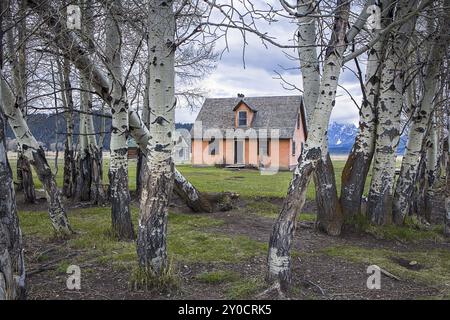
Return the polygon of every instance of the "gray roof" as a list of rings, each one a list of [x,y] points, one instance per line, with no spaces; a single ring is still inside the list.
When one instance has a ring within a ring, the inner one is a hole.
[[[251,127],[254,129],[280,129],[280,138],[292,138],[296,127],[297,116],[302,102],[302,96],[278,96],[231,98],[210,98],[206,99],[197,117],[196,122],[201,120],[203,130],[212,129],[219,129],[223,131],[227,129],[234,129],[234,113],[233,109],[242,101],[252,109],[256,111]]]

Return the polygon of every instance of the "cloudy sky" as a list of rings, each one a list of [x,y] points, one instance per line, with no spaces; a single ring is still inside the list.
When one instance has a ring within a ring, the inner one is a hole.
[[[288,95],[300,94],[299,92],[286,89],[281,80],[277,78],[277,72],[281,74],[284,79],[301,89],[301,74],[298,68],[298,61],[293,61],[286,54],[295,55],[294,49],[282,49],[268,45],[267,49],[256,36],[247,34],[247,46],[245,52],[245,68],[243,60],[243,40],[238,32],[229,32],[228,37],[229,51],[224,52],[215,69],[209,76],[200,83],[199,87],[206,91],[206,97],[234,97],[239,93],[243,93],[246,97],[253,96]],[[348,94],[340,87],[331,121],[342,123],[358,123],[358,110]],[[359,105],[362,98],[359,83],[352,71],[345,69],[340,78],[340,85],[350,92]],[[277,26],[271,25],[266,27],[269,33],[279,39],[288,42],[296,30],[296,25],[286,22]],[[176,113],[176,122],[194,122],[199,110],[191,111],[185,108],[179,108]],[[225,47],[223,41],[216,45],[216,49],[220,50]],[[360,68],[365,69],[364,62]]]

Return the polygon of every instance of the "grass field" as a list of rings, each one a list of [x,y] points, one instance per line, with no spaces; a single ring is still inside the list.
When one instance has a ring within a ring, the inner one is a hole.
[[[245,200],[230,211],[207,214],[194,214],[187,209],[175,206],[170,210],[168,228],[168,252],[178,289],[170,293],[179,298],[203,299],[207,298],[244,299],[253,298],[265,289],[267,245],[274,221],[280,211],[281,201],[271,198],[284,198],[292,173],[284,171],[273,175],[262,175],[256,170],[233,170],[210,167],[196,168],[186,165],[177,167],[201,192],[236,192]],[[294,259],[294,280],[293,297],[303,299],[323,299],[324,295],[304,282],[306,277],[320,284],[330,297],[377,299],[413,298],[450,299],[450,264],[448,247],[442,235],[442,225],[426,227],[412,221],[403,227],[391,226],[371,226],[367,219],[361,219],[352,233],[338,237],[329,237],[319,234],[312,228],[300,228],[294,238],[292,252]],[[30,298],[35,299],[53,299],[56,293],[60,298],[72,299],[74,294],[66,290],[60,279],[65,279],[68,266],[76,264],[83,267],[83,290],[77,293],[76,299],[91,299],[101,297],[118,299],[135,297],[149,299],[167,297],[157,290],[148,292],[132,289],[138,264],[135,243],[118,241],[111,236],[111,210],[110,206],[81,208],[72,207],[68,210],[70,222],[77,234],[62,242],[56,239],[45,209],[31,205],[20,208],[19,216],[25,241],[27,264],[30,271]],[[402,281],[383,279],[387,289],[376,293],[365,289],[367,265],[376,264],[401,278]],[[303,212],[297,217],[306,227],[317,218],[314,212]],[[337,159],[333,160],[339,191],[340,177],[346,160]],[[129,161],[130,190],[135,190],[136,161]],[[132,204],[132,219],[137,232],[139,208]],[[60,162],[56,174],[58,185],[62,185],[63,166]],[[308,187],[308,199],[314,198],[314,185]],[[108,159],[105,160],[104,179],[107,184]],[[15,174],[16,162],[13,158],[11,164]],[[35,176],[36,187],[41,188],[41,184]]]
[[[238,193],[243,197],[268,197],[283,198],[286,194],[287,189],[292,176],[292,172],[286,171],[281,171],[273,175],[263,175],[257,170],[249,169],[235,170],[211,167],[195,168],[189,165],[181,165],[176,167],[201,191],[206,192],[223,192],[225,191]],[[136,189],[136,160],[129,160],[129,187],[132,191]],[[338,191],[340,191],[341,174],[345,164],[345,160],[340,159],[333,161]],[[49,163],[56,174],[56,179],[59,186],[62,187],[63,169],[63,163],[60,159],[57,171],[53,160],[49,159]],[[104,183],[108,184],[108,173],[109,159],[104,159]],[[314,199],[314,184],[310,183],[307,194],[308,199]],[[11,159],[10,163],[15,177],[16,173],[16,159]],[[42,185],[34,172],[34,181],[37,188],[42,188]],[[367,178],[366,189],[367,189],[371,180]]]

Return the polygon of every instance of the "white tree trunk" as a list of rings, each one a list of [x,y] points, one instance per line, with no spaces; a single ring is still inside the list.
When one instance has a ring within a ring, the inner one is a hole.
[[[298,50],[303,87],[304,93],[303,97],[306,108],[307,122],[310,121],[319,96],[320,84],[320,77],[319,62],[317,54],[316,41],[316,18],[311,17],[316,5],[316,1],[297,0],[298,23],[298,45],[302,48]],[[315,166],[314,176],[316,192],[317,214],[317,226],[321,229],[327,232],[327,227],[339,206],[335,178],[334,171],[331,160],[328,153],[328,143],[327,139],[323,139],[323,144],[321,148],[324,156],[320,157],[326,161],[318,161]]]
[[[383,36],[368,52],[367,65],[365,78],[363,99],[360,111],[359,130],[352,148],[342,173],[341,186],[341,197],[340,199],[343,213],[345,217],[350,217],[360,214],[361,208],[361,201],[364,191],[365,184],[374,152],[375,144],[376,117],[375,112],[380,94],[380,87],[381,69],[384,53],[384,49],[386,42]],[[389,6],[392,1],[386,0],[381,3],[383,8]],[[382,16],[382,27],[386,25],[386,17]],[[380,31],[377,29],[373,31],[375,38]]]
[[[21,234],[17,212],[16,203],[12,173],[7,157],[6,138],[6,120],[2,110],[6,101],[4,101],[3,85],[0,85],[0,182],[0,280],[0,300],[13,300],[23,298],[25,291],[25,273]],[[0,3],[0,36],[0,77],[3,84],[3,15],[5,8],[5,3]],[[10,94],[8,98],[12,98]]]
[[[106,54],[107,58],[110,63],[109,75],[111,82],[111,99],[110,103],[112,111],[111,150],[109,174],[110,188],[110,196],[112,207],[112,225],[113,231],[119,239],[134,239],[134,231],[131,219],[130,202],[131,200],[128,187],[128,105],[126,90],[122,83],[121,38],[121,34],[118,23],[120,18],[119,14],[116,10],[121,6],[121,0],[112,0],[112,5],[108,7],[108,13],[106,27]]]
[[[161,0],[149,1],[149,46],[150,80],[149,93],[151,114],[150,123],[150,137],[147,147],[147,165],[149,172],[145,174],[142,186],[140,209],[137,250],[140,267],[153,274],[160,275],[167,268],[167,232],[168,208],[174,180],[173,171],[172,152],[174,144],[172,140],[172,135],[175,129],[174,121],[176,101],[174,88],[175,82],[175,70],[174,66],[175,50],[175,17],[173,9],[173,1]]]
[[[100,151],[97,144],[93,115],[91,86],[91,70],[87,70],[80,74],[81,85],[80,102],[81,106],[80,121],[80,129],[79,144],[80,148],[78,156],[77,189],[77,198],[83,201],[90,201],[95,204],[102,204],[105,199],[102,182],[101,171],[102,161]],[[94,37],[93,32],[95,26],[91,5],[87,1],[83,1],[82,20],[82,29],[89,49]]]
[[[301,211],[305,201],[307,186],[314,168],[319,161],[328,162],[326,155],[322,151],[331,112],[335,104],[335,96],[343,60],[343,54],[347,46],[345,38],[347,28],[349,12],[349,3],[338,1],[336,17],[334,23],[333,34],[327,49],[319,95],[310,124],[308,137],[298,163],[280,214],[275,223],[269,242],[268,265],[268,280],[276,283],[283,290],[287,290],[291,280],[291,261],[290,252],[297,214]],[[333,221],[328,222],[327,231],[331,234],[339,234],[342,223],[341,212],[336,211]]]
[[[23,115],[26,116],[27,111],[26,104],[26,89],[27,85],[26,70],[26,54],[25,50],[26,44],[25,31],[26,27],[25,23],[26,19],[22,19],[22,20],[9,29],[7,33],[7,44],[9,53],[11,69],[16,101],[17,105],[21,110]],[[30,163],[24,155],[22,150],[18,147],[17,172],[17,191],[23,191],[26,204],[27,203],[35,203],[36,199],[36,195]],[[11,8],[12,2],[6,10],[5,14],[9,23],[13,23],[11,12]],[[25,15],[26,11],[25,5],[21,1],[18,14]],[[16,34],[15,30],[17,30],[17,45],[16,42]]]
[[[376,141],[372,177],[368,199],[368,214],[372,222],[378,224],[383,224],[390,223],[392,218],[392,194],[395,175],[396,155],[396,148],[399,142],[400,118],[402,107],[404,61],[402,53],[407,46],[410,34],[415,26],[416,18],[412,18],[401,25],[398,29],[393,31],[389,37],[386,50],[386,57],[383,63],[381,74],[380,90],[381,94],[378,109],[377,139]],[[397,4],[397,14],[396,19],[400,19],[410,12],[416,6],[416,1],[408,1],[404,0]]]
[[[46,160],[44,151],[39,145],[29,129],[27,124],[23,117],[22,113],[15,103],[12,93],[3,78],[1,78],[2,99],[3,103],[2,107],[16,138],[18,143],[29,161],[33,165],[44,188],[49,208],[49,215],[53,226],[57,234],[63,236],[73,234],[61,200],[61,193],[57,186],[55,178]]]
[[[393,219],[396,224],[403,224],[405,218],[409,211],[412,201],[411,197],[414,189],[425,137],[434,107],[434,99],[436,95],[438,82],[438,75],[447,45],[443,38],[449,31],[443,25],[435,38],[429,44],[431,47],[428,53],[428,58],[423,86],[423,96],[415,114],[411,125],[405,154],[402,161],[402,165],[400,175],[397,182],[394,196],[393,213]]]

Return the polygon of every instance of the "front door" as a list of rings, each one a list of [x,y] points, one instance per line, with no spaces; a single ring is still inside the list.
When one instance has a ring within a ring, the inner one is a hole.
[[[234,163],[237,164],[244,164],[244,141],[242,140],[235,140],[234,151]]]

